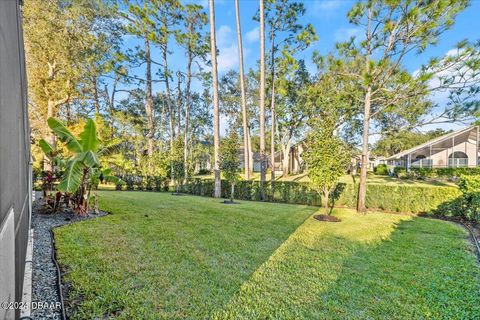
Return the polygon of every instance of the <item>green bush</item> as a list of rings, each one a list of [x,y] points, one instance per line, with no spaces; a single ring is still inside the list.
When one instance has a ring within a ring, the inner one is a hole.
[[[435,210],[443,203],[457,198],[461,193],[458,188],[452,187],[433,186],[387,185],[372,184],[367,186],[367,195],[366,204],[368,208],[393,212],[420,213],[431,212]],[[321,205],[321,196],[309,187],[308,183],[288,182],[275,182],[272,190],[270,183],[266,183],[266,201],[273,202],[312,205]],[[339,183],[332,196],[332,203],[337,206],[355,207],[358,188],[358,184]],[[235,187],[235,199],[244,200],[261,200],[260,193],[260,181],[240,181]],[[196,179],[188,184],[181,187],[182,192],[204,196],[213,196],[214,180],[206,180]],[[227,182],[222,180],[222,197],[227,198],[230,186]]]
[[[409,176],[406,169],[402,167],[395,167],[394,170],[394,175],[399,178],[401,179],[405,179],[409,178]]]
[[[480,175],[480,167],[472,168],[418,168],[410,168],[410,172],[412,173],[412,177],[417,178],[427,178],[448,179],[455,179],[461,176],[473,176]]]
[[[450,201],[445,201],[434,213],[438,215],[450,217],[457,217],[473,221],[480,222],[480,175],[470,176],[465,175],[460,177],[459,186],[459,190],[461,193],[458,197]]]
[[[378,175],[389,175],[388,168],[386,164],[380,164],[374,168],[374,173]]]
[[[123,191],[123,186],[126,185],[125,181],[124,181],[120,179],[115,183],[115,190],[121,191],[122,189]]]

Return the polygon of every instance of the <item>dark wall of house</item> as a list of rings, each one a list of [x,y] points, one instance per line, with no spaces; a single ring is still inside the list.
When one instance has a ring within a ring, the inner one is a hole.
[[[26,249],[27,245],[30,219],[30,186],[29,182],[30,172],[30,137],[28,121],[25,62],[22,31],[21,10],[18,0],[0,0],[0,231],[9,213],[13,208],[14,216],[14,240],[7,237],[2,239],[3,245],[7,245],[9,241],[14,241],[15,255],[14,283],[15,291],[12,295],[16,301],[21,301]],[[5,294],[5,287],[0,282],[0,290]],[[4,319],[1,309],[0,318]],[[10,257],[2,257],[0,259],[10,259]]]

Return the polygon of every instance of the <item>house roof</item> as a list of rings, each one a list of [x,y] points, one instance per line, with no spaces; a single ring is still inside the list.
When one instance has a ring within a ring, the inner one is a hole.
[[[439,143],[450,138],[463,134],[470,131],[471,130],[478,127],[479,126],[471,126],[466,128],[446,134],[428,141],[424,143],[414,147],[398,153],[387,158],[385,159],[387,160],[391,160],[398,159],[404,156],[416,151],[430,146],[434,144]]]

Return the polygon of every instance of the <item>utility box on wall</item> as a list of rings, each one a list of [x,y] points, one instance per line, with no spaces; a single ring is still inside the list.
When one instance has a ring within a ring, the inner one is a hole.
[[[27,90],[21,12],[21,5],[19,0],[0,0],[0,298],[1,302],[21,301],[27,243],[30,220],[31,203],[30,162],[30,137],[27,108]],[[19,317],[19,310],[12,310],[0,309],[0,319],[13,319]]]

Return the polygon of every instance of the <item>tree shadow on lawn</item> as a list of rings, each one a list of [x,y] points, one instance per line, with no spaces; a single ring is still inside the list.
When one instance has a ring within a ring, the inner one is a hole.
[[[297,318],[316,319],[357,319],[464,318],[472,319],[480,314],[480,297],[478,293],[480,280],[480,269],[468,243],[465,231],[457,226],[448,222],[397,215],[371,214],[364,216],[356,215],[350,210],[336,210],[335,214],[344,222],[337,224],[323,224],[313,219],[307,219],[243,285],[223,310],[219,310],[213,317],[219,319],[258,319],[262,318],[289,319]]]
[[[82,302],[71,309],[73,318],[88,318],[116,316],[123,318],[157,319],[162,318],[209,318],[214,310],[222,309],[245,281],[254,273],[317,208],[305,206],[251,202],[246,201],[234,206],[225,206],[216,199],[190,196],[173,197],[169,194],[106,192],[101,194],[101,208],[112,213],[100,221],[93,221],[87,224],[77,224],[56,230],[60,264],[69,272],[64,279],[72,283],[72,291],[68,301],[74,301],[81,296]]]

